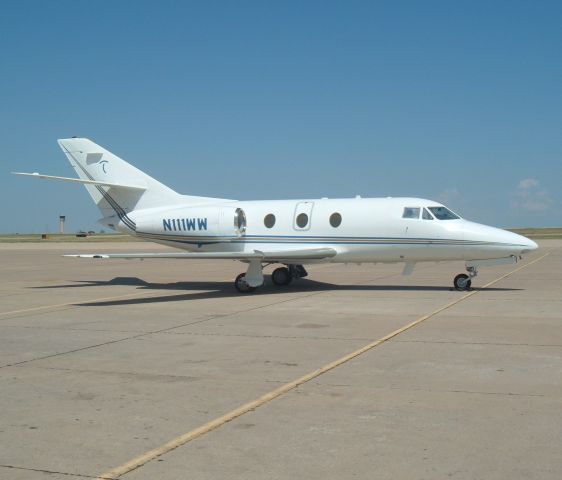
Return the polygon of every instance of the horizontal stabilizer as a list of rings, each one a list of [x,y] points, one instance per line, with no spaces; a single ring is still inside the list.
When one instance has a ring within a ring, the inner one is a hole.
[[[117,188],[137,190],[146,190],[146,186],[135,185],[131,185],[119,183],[106,182],[102,181],[74,178],[55,176],[40,174],[36,172],[34,173],[12,172],[13,175],[29,176],[44,179],[57,180],[61,181],[78,183],[82,184],[97,185]]]
[[[255,250],[252,252],[194,252],[160,253],[137,253],[101,254],[84,254],[64,255],[65,257],[86,258],[119,259],[217,259],[246,260],[259,259],[263,261],[270,262],[286,263],[298,261],[315,260],[330,258],[336,255],[337,251],[331,248],[314,248],[312,249],[307,249],[288,251],[266,252]]]

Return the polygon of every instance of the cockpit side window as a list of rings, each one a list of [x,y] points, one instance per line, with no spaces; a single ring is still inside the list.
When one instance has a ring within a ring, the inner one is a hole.
[[[425,220],[433,220],[433,217],[426,208],[423,208],[422,213],[422,218]]]
[[[402,218],[413,219],[419,219],[420,213],[420,208],[418,207],[405,207],[404,209]]]
[[[428,208],[436,219],[440,220],[448,220],[459,219],[460,217],[456,215],[448,209],[445,207],[442,206],[438,207],[428,207]]]

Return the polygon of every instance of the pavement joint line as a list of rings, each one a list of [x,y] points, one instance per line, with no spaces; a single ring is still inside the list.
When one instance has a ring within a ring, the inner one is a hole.
[[[558,399],[559,395],[538,394],[514,392],[492,392],[451,389],[430,389],[419,387],[406,388],[394,386],[381,385],[379,386],[370,386],[366,388],[378,390],[391,390],[407,392],[447,393],[455,393],[466,394],[500,396],[526,397],[541,398],[554,398]],[[360,385],[348,384],[333,384],[321,382],[313,382],[312,385],[336,388],[358,388]],[[297,388],[296,393],[301,393]]]
[[[40,310],[47,310],[56,308],[67,307],[79,306],[78,303],[91,302],[96,302],[109,301],[144,295],[146,295],[146,292],[137,292],[133,293],[110,297],[103,297],[90,300],[76,300],[76,301],[57,304],[46,305],[28,308],[3,312],[0,312],[0,317],[8,315],[30,312]]]
[[[78,300],[71,302],[33,307],[26,309],[15,310],[3,312],[0,312],[0,317],[16,314],[44,310],[48,310],[45,312],[38,312],[41,313],[51,313],[50,310],[54,309],[67,307],[72,308],[78,308],[82,306],[86,303],[90,304],[95,303],[103,304],[103,302],[112,301],[123,299],[133,298],[141,296],[146,296],[148,299],[156,297],[170,297],[177,296],[177,291],[168,295],[161,295],[161,293],[156,293],[151,295],[144,292],[138,292],[116,296],[110,297],[102,297],[89,300]],[[223,316],[230,316],[230,314],[222,315]],[[243,313],[246,311],[242,311],[238,313]],[[299,293],[298,291],[293,293]],[[9,319],[13,317],[8,317]]]
[[[480,288],[473,290],[459,298],[431,312],[348,354],[277,388],[218,417],[159,446],[132,459],[123,464],[100,475],[96,480],[116,480],[155,459],[230,422],[235,419],[260,407],[310,381],[350,361],[440,313],[479,293],[489,286],[493,285],[527,267],[531,266],[549,255],[550,251],[541,256],[489,282]]]
[[[72,331],[93,332],[116,333],[148,333],[141,330],[122,330],[100,329],[78,328],[69,328],[65,326],[52,327],[48,327],[35,325],[0,325],[0,328],[15,328],[45,330],[51,330],[55,331],[57,330]]]
[[[454,390],[432,389],[420,387],[413,387],[409,388],[383,385],[370,385],[367,387],[363,386],[360,388],[369,388],[373,390],[394,390],[402,392],[417,392],[440,393],[461,393],[473,395],[495,395],[509,397],[526,397],[551,399],[552,398],[559,399],[560,395],[553,395],[542,393],[499,392],[486,392],[475,390]],[[311,382],[310,385],[315,385],[320,387],[343,388],[358,388],[359,385],[341,383]],[[280,380],[266,380],[270,383],[282,383]],[[294,393],[303,393],[297,388]]]
[[[241,310],[227,314],[221,314],[174,326],[152,331],[140,333],[135,335],[83,347],[63,352],[59,352],[43,356],[25,360],[9,364],[0,365],[0,369],[10,367],[18,366],[32,362],[46,359],[104,346],[148,336],[167,332],[176,329],[203,323],[218,318],[223,318],[228,317],[242,313],[246,313],[268,307],[306,298],[324,293],[324,291],[316,291],[306,295],[297,295],[278,301],[256,306],[248,309]]]
[[[17,466],[0,464],[0,468],[4,468],[18,470],[38,472],[42,473],[62,475],[71,477],[82,478],[95,479],[96,477],[89,475],[74,473],[66,472],[35,468]]]
[[[57,367],[34,366],[20,365],[14,368],[27,368],[56,371],[61,372],[86,373],[110,376],[129,377],[133,377],[140,376],[154,378],[171,378],[195,382],[218,383],[223,384],[227,381],[239,385],[247,385],[255,383],[255,381],[249,380],[241,380],[235,379],[223,380],[225,379],[218,380],[213,377],[203,376],[174,375],[168,374],[161,374],[155,373],[147,374],[125,371],[91,370],[93,369],[80,369]],[[265,379],[265,383],[282,384],[286,383],[286,379],[281,380]]]
[[[0,317],[14,314],[23,313],[40,310],[47,310],[65,307],[78,307],[85,303],[93,303],[116,300],[139,296],[146,295],[146,292],[137,292],[133,293],[110,297],[103,297],[90,300],[79,300],[58,304],[46,305],[22,309],[3,312],[0,312]],[[369,283],[381,279],[389,278],[399,275],[397,274],[392,274],[388,275],[385,275],[371,279],[363,283]],[[320,291],[316,291],[309,295],[305,295],[298,298],[305,298],[317,294],[326,293],[322,290]],[[159,294],[155,294],[153,295],[147,295],[147,299],[155,296],[162,296]],[[165,296],[172,296],[177,295],[177,291],[173,293]],[[298,292],[289,292],[292,293],[300,293]],[[230,317],[230,314],[225,315]]]
[[[471,342],[450,341],[444,340],[443,341],[437,340],[394,340],[394,343],[417,343],[440,344],[470,345],[479,345],[502,346],[518,346],[541,347],[550,347],[557,348],[562,347],[562,344],[546,344],[524,343],[491,342],[479,342],[475,341]]]
[[[337,340],[344,341],[367,341],[371,339],[370,337],[328,337],[318,336],[292,335],[266,335],[244,334],[229,334],[215,333],[193,332],[163,332],[164,334],[175,335],[209,336],[214,337],[218,336],[221,337],[237,337],[261,339],[277,339],[300,340],[317,340],[324,341],[322,340],[331,341]]]
[[[133,376],[139,376],[169,378],[173,378],[191,380],[209,380],[208,378],[201,376],[197,377],[185,375],[159,374],[155,373],[151,374],[123,371],[96,370],[92,369],[68,368],[62,367],[40,366],[36,366],[18,365],[17,368],[32,368],[44,370],[51,370],[60,372],[89,373],[103,375],[126,376],[128,377]]]
[[[210,317],[158,330],[140,333],[135,335],[83,347],[63,352],[59,352],[43,356],[25,360],[9,364],[0,365],[0,369],[3,368],[18,366],[32,362],[46,359],[73,353],[99,347],[152,335],[166,332],[175,329],[202,323],[212,320],[216,317],[211,316]],[[251,311],[291,301],[295,299],[293,296],[292,298],[254,307],[244,310],[237,311],[226,316],[234,315]],[[220,317],[225,317],[222,313]],[[296,298],[304,298],[300,296]]]
[[[79,300],[72,302],[34,307],[27,309],[17,310],[4,312],[0,312],[0,317],[8,315],[7,319],[18,318],[8,316],[9,315],[16,315],[20,313],[24,313],[34,311],[39,311],[38,315],[52,313],[51,309],[67,309],[78,308],[87,304],[91,306],[98,303],[103,306],[103,302],[120,300],[124,300],[141,296],[145,296],[146,299],[170,297],[178,296],[177,292],[172,293],[167,295],[163,295],[159,293],[151,294],[146,295],[146,292],[140,292],[138,293],[133,293],[112,297],[103,297],[90,300]],[[310,295],[303,295],[290,298],[277,303],[283,303],[286,301],[296,300],[300,298],[305,298],[315,294],[324,293],[324,291],[315,292]],[[231,316],[233,314],[221,314],[216,316],[216,318]],[[243,310],[235,313],[244,313],[247,311]],[[302,293],[300,292],[286,292],[289,293]],[[274,306],[275,303],[269,304]],[[262,308],[258,306],[256,309]]]
[[[165,333],[175,329],[202,323],[218,318],[223,318],[228,317],[242,313],[245,313],[276,305],[307,298],[325,293],[327,292],[322,290],[303,295],[295,295],[277,302],[273,302],[263,305],[259,305],[255,307],[226,314],[219,314],[195,321],[166,328],[154,331],[140,333],[136,335],[70,350],[63,352],[59,352],[40,357],[33,358],[10,364],[0,365],[0,369],[10,367],[18,366],[32,362],[60,356],[99,347],[156,334]],[[59,306],[79,307],[85,302],[70,302],[66,304],[54,305]],[[363,283],[367,283],[375,281],[381,278],[386,278],[399,275],[393,274],[374,278]],[[131,296],[139,296],[145,293],[134,293],[112,298],[123,298]],[[100,299],[87,301],[87,303],[108,301],[105,299]],[[51,308],[52,306],[35,307],[30,310],[35,310],[43,308]],[[4,314],[15,313],[13,312],[4,312]],[[175,294],[167,296],[174,296]]]
[[[555,398],[559,398],[543,394],[535,394],[512,392],[488,392],[480,391],[458,390],[435,390],[435,392],[444,393],[453,393],[468,394],[481,395],[504,396],[522,397]],[[434,390],[427,390],[428,392],[432,392]]]
[[[368,341],[372,337],[330,337],[294,335],[293,336],[271,335],[237,334],[207,333],[199,332],[184,332],[164,331],[159,333],[166,335],[175,335],[179,336],[184,335],[200,336],[221,337],[229,338],[230,337],[236,337],[262,339],[277,339],[300,340],[339,341]],[[55,327],[51,327],[23,325],[0,325],[0,328],[14,328],[46,330],[51,330],[55,331],[59,330],[70,331],[91,332],[116,333],[156,334],[152,331],[128,330],[95,329],[85,328],[70,328],[63,326]]]

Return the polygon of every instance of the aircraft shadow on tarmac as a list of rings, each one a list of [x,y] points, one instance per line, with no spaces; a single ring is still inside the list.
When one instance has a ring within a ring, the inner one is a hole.
[[[246,295],[237,292],[231,282],[200,282],[150,283],[136,277],[117,277],[107,281],[77,281],[71,284],[31,287],[39,289],[78,288],[106,286],[135,286],[140,289],[153,290],[173,290],[185,292],[177,295],[152,296],[141,298],[122,299],[76,303],[81,306],[99,306],[126,305],[169,302],[204,299],[236,297],[242,297]],[[452,287],[439,286],[407,285],[373,285],[359,284],[343,285],[327,283],[308,279],[300,279],[288,286],[276,286],[268,282],[255,293],[250,295],[261,294],[274,294],[308,292],[340,291],[453,291]],[[493,288],[487,287],[481,291],[516,291],[522,289],[506,288]],[[194,293],[186,293],[190,291]]]

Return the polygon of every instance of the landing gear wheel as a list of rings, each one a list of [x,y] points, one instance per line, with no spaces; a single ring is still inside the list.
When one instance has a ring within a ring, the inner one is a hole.
[[[292,276],[288,268],[284,267],[281,267],[274,270],[271,275],[272,282],[276,285],[281,286],[290,284],[292,280]]]
[[[257,287],[253,287],[249,286],[245,279],[245,273],[240,273],[236,278],[234,283],[235,285],[236,290],[241,293],[251,293],[255,291]]]
[[[458,274],[454,279],[454,288],[459,291],[462,291],[469,290],[471,286],[471,280],[468,275],[464,274]]]

